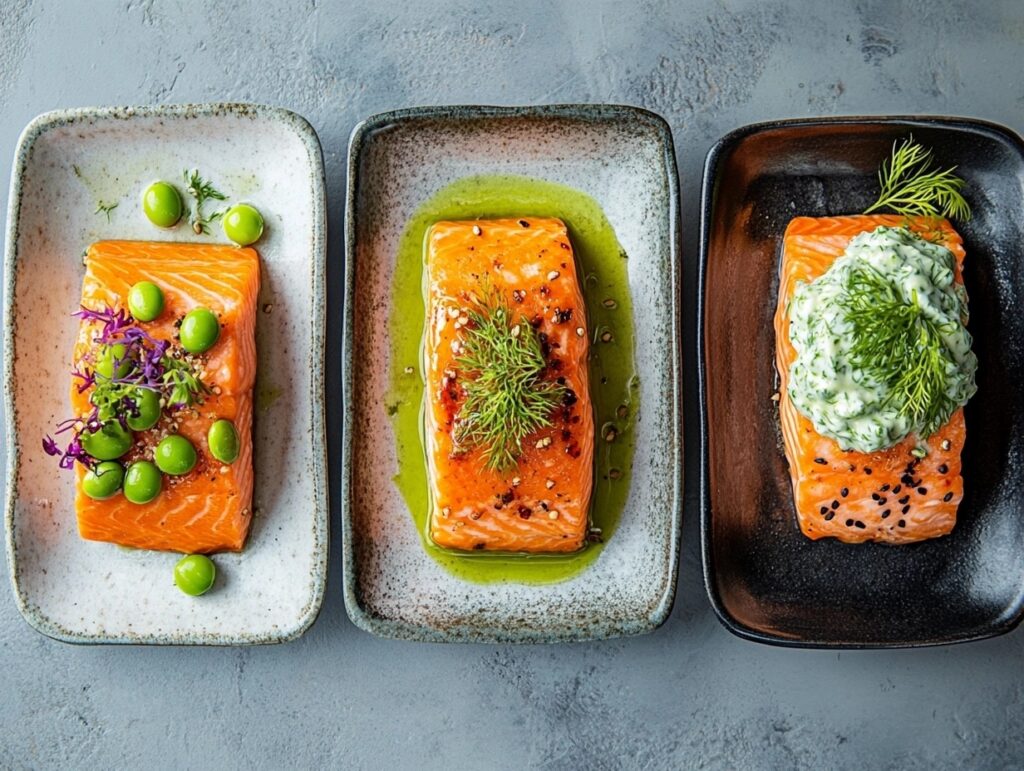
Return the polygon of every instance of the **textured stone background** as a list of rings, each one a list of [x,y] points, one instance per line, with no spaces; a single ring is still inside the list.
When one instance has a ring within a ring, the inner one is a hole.
[[[704,593],[699,562],[695,384],[687,381],[688,457],[683,559],[676,607],[666,627],[645,638],[552,647],[452,647],[379,641],[353,628],[343,612],[335,545],[328,597],[318,622],[302,640],[285,646],[245,649],[71,647],[43,638],[21,621],[9,592],[0,590],[0,767],[235,766],[568,767],[1024,767],[1024,630],[992,641],[935,650],[846,653],[778,650],[735,639],[715,620]],[[505,5],[449,1],[334,3],[325,0],[240,2],[0,0],[0,160],[12,158],[19,131],[38,112],[65,106],[249,100],[284,105],[308,117],[321,136],[327,166],[330,206],[329,422],[332,459],[338,464],[340,299],[346,141],[354,123],[370,113],[408,105],[458,103],[628,102],[664,114],[675,131],[683,194],[687,376],[694,372],[695,287],[700,169],[706,150],[718,136],[744,123],[783,117],[862,113],[947,113],[976,116],[1024,129],[1024,6],[1017,0],[971,2],[875,0],[832,2],[523,0]]]

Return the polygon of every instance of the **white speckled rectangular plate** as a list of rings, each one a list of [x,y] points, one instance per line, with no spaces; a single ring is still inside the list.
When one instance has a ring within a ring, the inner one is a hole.
[[[249,105],[202,105],[123,109],[80,109],[48,113],[31,122],[21,137],[14,162],[7,229],[5,276],[4,376],[7,417],[7,556],[18,608],[32,626],[51,637],[80,643],[235,644],[281,642],[300,636],[316,618],[324,591],[328,543],[328,515],[322,391],[325,265],[325,200],[322,155],[316,134],[304,119],[283,109]],[[143,188],[158,178],[180,184],[184,168],[197,168],[235,201],[250,201],[265,215],[267,231],[256,245],[261,257],[262,282],[256,332],[258,360],[254,430],[255,466],[254,521],[243,552],[215,556],[219,576],[212,592],[200,598],[185,596],[172,582],[176,554],[123,548],[79,539],[73,507],[73,476],[41,451],[41,438],[68,414],[69,362],[77,327],[84,249],[99,239],[227,242],[218,227],[211,235],[195,236],[186,222],[169,231],[156,228],[143,215],[140,203]],[[96,207],[117,203],[108,218]]]
[[[678,190],[671,131],[662,119],[641,109],[596,104],[517,108],[485,107],[416,108],[375,116],[356,127],[350,144],[344,359],[345,436],[343,466],[344,597],[349,615],[359,627],[383,636],[429,641],[548,642],[602,638],[651,631],[668,617],[674,597],[681,511],[682,459],[679,352]],[[474,174],[514,174],[543,179],[578,189],[598,201],[628,255],[629,286],[635,311],[636,357],[641,364],[640,416],[630,492],[619,526],[596,560],[576,576],[557,584],[469,583],[447,572],[425,552],[413,520],[392,480],[396,470],[395,441],[384,403],[389,381],[391,287],[400,236],[415,209],[443,186]]]

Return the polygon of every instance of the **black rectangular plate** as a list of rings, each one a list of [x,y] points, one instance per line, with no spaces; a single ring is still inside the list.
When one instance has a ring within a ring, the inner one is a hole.
[[[921,117],[917,118],[843,118],[788,121],[747,126],[724,137],[708,152],[703,183],[698,352],[702,415],[702,544],[706,589],[720,620],[737,635],[762,642],[807,647],[904,647],[960,642],[1004,633],[1018,624],[1024,612],[1024,209],[1024,146],[1017,135],[1001,126],[965,119]],[[954,222],[967,248],[964,276],[970,299],[970,329],[979,361],[978,392],[966,408],[967,438],[963,456],[965,493],[953,534],[912,545],[844,544],[832,539],[811,542],[798,530],[773,394],[776,389],[773,319],[778,288],[779,246],[788,221],[797,216],[830,216],[862,212],[878,194],[877,170],[896,140],[910,135],[933,151],[941,166],[956,165],[974,215],[968,223]]]

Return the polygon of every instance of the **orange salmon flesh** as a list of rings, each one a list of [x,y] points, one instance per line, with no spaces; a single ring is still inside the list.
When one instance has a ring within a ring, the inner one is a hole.
[[[788,303],[799,281],[810,282],[824,274],[857,234],[882,226],[910,228],[947,247],[956,257],[955,280],[962,284],[961,268],[965,254],[961,238],[948,221],[890,215],[862,215],[830,218],[799,217],[791,221],[784,235],[778,303],[774,321],[776,336],[776,364],[780,377],[780,419],[799,525],[803,533],[812,540],[831,536],[848,543],[871,541],[901,544],[947,535],[955,526],[957,509],[963,495],[961,456],[966,434],[962,408],[955,411],[948,422],[926,440],[931,452],[921,460],[910,452],[918,445],[918,438],[912,435],[893,447],[873,453],[843,452],[834,440],[820,435],[809,420],[797,411],[788,395],[788,374],[797,353],[789,339]]]
[[[132,504],[120,494],[99,502],[82,493],[83,468],[77,463],[75,505],[80,536],[88,540],[107,541],[131,547],[189,553],[207,553],[242,549],[250,526],[253,484],[252,447],[253,389],[256,370],[255,323],[259,278],[259,258],[254,249],[213,245],[113,241],[93,243],[87,253],[81,305],[97,311],[105,306],[126,308],[129,288],[138,281],[152,281],[164,291],[165,309],[156,321],[139,324],[151,337],[176,341],[178,321],[189,311],[200,306],[210,308],[222,322],[219,339],[205,356],[203,381],[212,391],[201,402],[173,413],[165,410],[160,422],[152,430],[135,433],[135,444],[122,463],[144,458],[152,460],[153,447],[165,434],[175,431],[189,439],[197,451],[198,463],[188,475],[164,476],[161,494],[149,504]],[[206,437],[210,425],[219,418],[232,420],[240,438],[240,454],[232,464],[222,464],[209,454]],[[99,330],[97,322],[82,320],[73,356],[75,366],[95,345],[93,339]],[[79,394],[76,380],[71,389],[71,401],[76,416],[90,412],[89,391]]]
[[[588,530],[588,513],[593,481],[594,426],[588,380],[589,339],[583,295],[566,226],[558,219],[529,218],[435,223],[428,232],[426,248],[427,329],[424,350],[426,392],[425,431],[432,510],[429,529],[431,539],[440,546],[453,549],[522,552],[572,552],[582,547]],[[505,300],[514,320],[525,319],[537,329],[548,353],[544,378],[557,379],[573,395],[551,414],[551,425],[525,437],[516,467],[504,473],[488,469],[482,448],[457,448],[452,434],[463,397],[457,354],[467,314],[484,285]]]

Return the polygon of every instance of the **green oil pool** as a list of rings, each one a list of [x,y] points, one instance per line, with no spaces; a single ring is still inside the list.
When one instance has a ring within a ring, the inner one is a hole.
[[[422,428],[424,385],[421,369],[421,350],[425,318],[423,290],[424,247],[426,231],[435,221],[509,217],[558,217],[567,224],[583,281],[591,338],[590,383],[597,435],[595,442],[595,482],[591,506],[591,522],[605,541],[613,535],[628,494],[635,441],[634,423],[638,408],[638,382],[634,361],[634,334],[627,276],[627,257],[596,200],[571,188],[541,180],[514,176],[477,176],[462,179],[439,191],[416,211],[404,231],[399,248],[392,289],[390,387],[385,404],[392,422],[397,445],[398,471],[394,480],[406,502],[427,553],[453,574],[475,582],[551,583],[564,580],[580,572],[598,556],[604,543],[591,543],[577,553],[562,555],[536,555],[456,552],[435,546],[428,534],[430,509]],[[611,428],[616,432],[614,442],[604,440]]]

